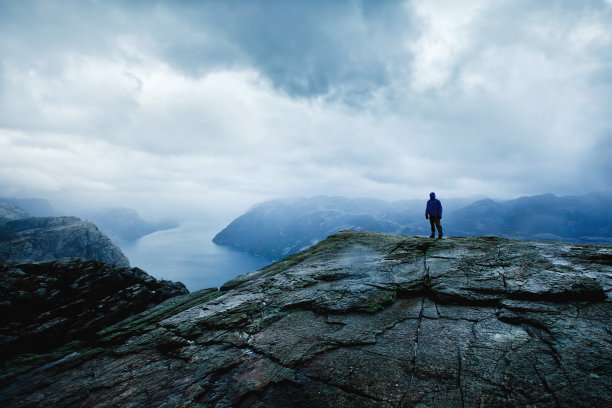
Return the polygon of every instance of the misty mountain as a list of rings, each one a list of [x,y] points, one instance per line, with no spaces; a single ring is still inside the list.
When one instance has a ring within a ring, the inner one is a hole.
[[[5,202],[0,201],[0,226],[10,221],[26,218],[31,216],[27,212],[20,208],[12,204]]]
[[[117,207],[119,208],[112,208],[86,213],[83,217],[93,222],[97,226],[115,242],[120,245],[134,241],[145,235],[158,231],[174,228],[179,225],[176,221],[168,220],[153,222],[146,221],[140,217],[137,211],[127,208]]]
[[[612,244],[612,193],[593,193],[582,196],[574,196],[558,197],[552,194],[547,194],[525,197],[507,201],[481,200],[449,214],[445,223],[449,233],[460,236],[477,235],[496,235],[511,238],[552,240],[600,244]]]
[[[91,210],[74,210],[68,211],[54,208],[48,200],[40,198],[0,198],[0,224],[5,221],[29,217],[74,216],[93,222],[98,228],[117,244],[125,244],[136,240],[145,235],[158,231],[174,228],[179,225],[175,220],[165,220],[154,222],[147,221],[141,218],[137,211],[133,209],[120,207]]]
[[[324,239],[328,236],[340,230],[366,230],[391,233],[414,234],[425,234],[430,225],[424,221],[425,200],[411,200],[391,202],[370,198],[355,198],[318,196],[309,198],[280,199],[262,203],[255,206],[246,213],[239,217],[214,237],[213,242],[223,245],[228,245],[260,257],[271,259],[278,259],[299,251]],[[474,201],[474,199],[459,198],[444,201],[445,209],[456,209]]]
[[[279,259],[313,245],[339,230],[364,230],[411,235],[429,235],[430,230],[429,223],[423,216],[427,199],[391,202],[367,198],[359,199],[319,196],[318,197],[275,200],[258,204],[232,222],[214,237],[213,242],[222,245],[228,245],[246,252],[269,259]],[[612,193],[594,193],[584,196],[560,197],[550,194],[526,197],[505,201],[465,199],[441,199],[444,210],[442,223],[445,235],[466,236],[493,235],[512,238],[554,240],[587,243],[612,244]]]
[[[0,198],[0,202],[7,203],[12,205],[26,212],[31,216],[38,217],[43,217],[58,216],[62,214],[54,208],[48,200],[40,198]]]
[[[0,226],[0,263],[33,262],[49,261],[67,257],[75,257],[102,261],[109,264],[124,266],[129,266],[129,261],[117,245],[115,244],[92,223],[83,221],[75,217],[29,217],[6,222]]]

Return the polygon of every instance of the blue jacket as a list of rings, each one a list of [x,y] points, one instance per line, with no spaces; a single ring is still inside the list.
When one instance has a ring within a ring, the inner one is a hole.
[[[442,207],[441,202],[437,199],[435,198],[435,194],[431,194],[433,195],[430,195],[430,199],[427,203],[425,215],[428,216],[438,216],[442,217]]]

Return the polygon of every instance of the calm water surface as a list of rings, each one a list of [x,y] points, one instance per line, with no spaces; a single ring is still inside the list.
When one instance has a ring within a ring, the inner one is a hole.
[[[175,229],[156,232],[143,237],[137,241],[121,248],[129,259],[132,267],[139,267],[156,278],[183,282],[190,292],[205,288],[218,287],[227,281],[241,274],[260,269],[272,261],[252,256],[223,246],[218,246],[212,242],[213,236],[223,228],[196,222],[188,222]]]

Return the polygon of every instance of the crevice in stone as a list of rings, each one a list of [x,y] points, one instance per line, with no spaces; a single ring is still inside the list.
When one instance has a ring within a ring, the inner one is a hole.
[[[456,341],[449,334],[446,329],[442,329],[443,332],[448,339],[454,346],[456,350],[457,354],[457,377],[456,384],[460,394],[461,400],[462,408],[465,408],[465,399],[464,392],[462,384],[463,369],[462,364],[462,358],[460,349]],[[436,306],[437,308],[437,303]]]
[[[538,369],[538,363],[537,355],[535,359],[534,369],[544,388],[552,397],[554,399],[556,408],[560,408],[562,406],[561,405],[556,395],[549,385],[547,380],[542,376]]]
[[[362,352],[376,356],[381,357],[387,358],[398,362],[412,364],[412,357],[409,358],[411,359],[405,359],[394,356],[387,354],[381,353],[358,346],[357,349]]]
[[[538,327],[531,326],[527,324],[522,324],[521,327],[532,337],[538,339],[542,343],[548,347],[551,356],[557,367],[563,374],[563,375],[567,381],[569,387],[573,388],[574,387],[570,377],[567,372],[564,365],[562,357],[556,349],[554,342],[542,335],[539,331]],[[547,335],[551,333],[546,332]]]
[[[459,390],[461,399],[461,402],[462,408],[465,408],[465,399],[462,382],[462,361],[461,354],[459,348],[455,345],[457,348],[458,367],[457,382],[457,386]]]
[[[419,333],[424,313],[425,297],[423,297],[421,304],[421,308],[419,314],[415,335],[413,342],[413,355],[411,359],[411,367],[410,378],[406,387],[406,389],[400,401],[404,400],[414,380],[416,364],[417,362],[418,345],[419,339]]]
[[[295,372],[297,376],[302,376],[310,379],[342,390],[347,393],[352,394],[368,399],[379,402],[387,403],[393,405],[393,402],[365,393],[365,392],[342,385],[326,381],[320,378],[308,375],[295,368],[288,366],[281,362],[281,360],[274,356],[269,355],[258,350],[248,345],[237,350],[247,350],[251,353],[267,360],[279,366],[279,368],[271,378],[270,382],[263,388],[261,392],[265,392],[266,389],[272,381],[272,380],[283,368],[291,370]],[[335,349],[336,347],[327,349],[313,356],[313,358],[322,353]],[[356,369],[354,368],[353,372],[349,373],[349,378]],[[300,361],[302,363],[308,360]]]
[[[398,320],[387,326],[383,327],[381,331],[376,333],[375,334],[376,337],[383,336],[389,331],[394,329],[397,325],[404,322],[408,320],[412,320],[415,318],[411,317],[405,317]]]
[[[345,393],[355,395],[369,400],[387,404],[391,406],[396,405],[391,401],[387,400],[376,397],[364,392],[353,388],[323,380],[323,379],[307,375],[306,373],[296,372],[297,376],[305,377],[309,379],[326,385],[335,388],[339,389]]]

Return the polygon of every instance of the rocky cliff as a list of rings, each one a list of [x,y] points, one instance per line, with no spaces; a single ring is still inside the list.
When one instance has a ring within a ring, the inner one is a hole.
[[[586,407],[611,407],[610,380],[612,376],[612,328],[610,295],[612,286],[612,247],[504,240],[496,238],[454,238],[439,240],[364,232],[339,232],[309,249],[265,268],[229,281],[220,291],[210,290],[174,298],[100,332],[88,343],[69,345],[35,357],[18,357],[6,362],[0,388],[0,405],[18,407],[41,406],[323,407],[473,407],[477,406]]]
[[[65,257],[79,257],[101,261],[122,266],[129,266],[129,261],[116,244],[115,244],[92,223],[83,221],[75,217],[28,217],[7,222],[0,226],[0,263],[13,262],[48,261]]]
[[[189,293],[183,284],[169,281],[159,281],[138,268],[120,267],[97,261],[74,258],[66,258],[58,261],[29,264],[16,264],[0,265],[0,357],[4,360],[23,353],[40,354],[72,341],[90,339],[100,330],[171,297]]]

